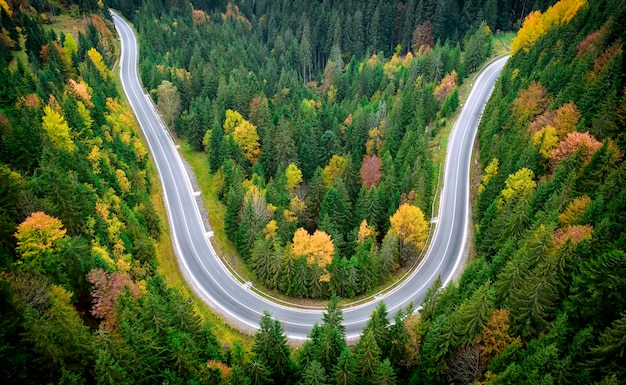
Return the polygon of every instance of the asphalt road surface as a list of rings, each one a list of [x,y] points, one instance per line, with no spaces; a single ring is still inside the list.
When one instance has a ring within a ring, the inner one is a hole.
[[[184,276],[198,296],[232,324],[249,333],[257,331],[259,319],[265,309],[281,322],[289,339],[295,341],[304,340],[315,322],[321,321],[323,309],[295,307],[285,303],[260,296],[246,283],[235,278],[216,254],[209,240],[212,234],[206,232],[189,178],[171,137],[165,128],[148,96],[143,90],[137,72],[138,47],[134,33],[123,19],[113,13],[113,18],[122,42],[120,73],[122,85],[146,138],[160,177],[175,251]],[[420,304],[432,282],[439,276],[447,284],[463,266],[463,257],[466,252],[469,211],[469,173],[472,148],[481,114],[506,59],[494,60],[475,80],[470,94],[454,127],[450,136],[438,212],[434,222],[435,227],[429,247],[422,261],[400,285],[363,303],[345,306],[343,310],[346,335],[349,340],[357,339],[378,301],[385,301],[390,317],[413,302],[416,306]]]

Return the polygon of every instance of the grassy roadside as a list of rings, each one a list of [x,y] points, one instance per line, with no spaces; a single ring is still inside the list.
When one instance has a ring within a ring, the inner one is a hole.
[[[184,278],[180,270],[173,246],[170,234],[170,230],[164,203],[162,190],[154,164],[151,161],[150,174],[151,179],[157,183],[159,188],[154,188],[152,195],[152,201],[162,221],[162,231],[161,238],[157,245],[157,270],[165,279],[168,285],[181,291],[186,299],[191,299],[194,303],[194,307],[203,320],[210,323],[215,334],[222,343],[227,343],[231,346],[237,341],[243,345],[248,351],[251,347],[253,342],[252,337],[246,335],[231,327],[217,314],[212,311],[200,298],[196,296],[192,289]]]
[[[493,36],[492,47],[494,56],[496,56],[510,53],[511,51],[512,42],[517,35],[516,33],[510,32],[505,33],[500,33]]]
[[[202,152],[194,151],[188,143],[183,139],[178,139],[179,151],[182,156],[192,169],[197,183],[202,193],[203,202],[209,217],[209,221],[214,232],[212,243],[218,255],[230,265],[231,269],[236,271],[238,275],[246,281],[254,281],[254,275],[239,257],[236,251],[234,244],[227,238],[224,227],[224,219],[226,210],[226,206],[217,199],[217,185],[214,176],[210,172],[206,153]]]

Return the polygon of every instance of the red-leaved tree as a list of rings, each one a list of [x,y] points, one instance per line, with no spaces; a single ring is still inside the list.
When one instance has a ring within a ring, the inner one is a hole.
[[[382,162],[380,158],[376,155],[370,155],[364,157],[361,168],[360,172],[363,185],[367,188],[370,188],[378,183],[382,176]]]
[[[93,306],[91,312],[95,317],[102,319],[103,326],[107,329],[113,329],[116,323],[115,312],[118,302],[118,296],[128,289],[133,297],[137,298],[140,294],[139,285],[133,281],[128,274],[119,272],[108,273],[101,268],[98,268],[91,271],[87,276],[87,280],[95,287],[91,294],[93,298]]]

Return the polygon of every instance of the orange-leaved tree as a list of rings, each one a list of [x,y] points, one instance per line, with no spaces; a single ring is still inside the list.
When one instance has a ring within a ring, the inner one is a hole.
[[[558,229],[555,233],[553,242],[556,247],[559,248],[566,244],[569,241],[573,245],[580,243],[584,239],[592,240],[593,227],[588,224],[586,225],[573,225],[562,229]]]
[[[443,78],[438,86],[434,89],[434,94],[437,100],[441,103],[443,103],[449,94],[450,96],[457,84],[457,80],[458,76],[456,71],[452,70],[450,73]]]
[[[39,274],[50,274],[58,278],[62,273],[61,269],[64,265],[60,259],[60,253],[64,250],[66,238],[66,229],[63,228],[63,223],[58,219],[48,215],[43,212],[34,212],[19,225],[15,234],[17,241],[17,246],[16,250],[22,257],[21,264],[21,268],[29,272]]]
[[[520,91],[518,97],[513,102],[514,110],[520,122],[533,118],[545,112],[550,104],[552,99],[547,90],[542,84],[536,81],[532,81],[527,88]]]
[[[512,343],[519,340],[519,338],[513,338],[509,333],[509,311],[506,309],[498,309],[493,312],[489,321],[484,327],[482,333],[477,339],[477,343],[480,348],[480,360],[486,368],[492,360],[499,355]]]
[[[550,159],[555,165],[572,154],[582,149],[585,159],[588,160],[592,157],[594,153],[602,147],[602,143],[600,142],[588,132],[582,133],[578,132],[574,132],[567,135],[563,140],[559,142],[557,147],[550,152]]]

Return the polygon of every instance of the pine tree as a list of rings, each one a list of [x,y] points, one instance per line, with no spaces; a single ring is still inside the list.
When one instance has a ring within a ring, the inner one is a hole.
[[[373,334],[375,341],[381,352],[383,359],[388,356],[390,346],[389,335],[389,322],[386,304],[382,301],[380,301],[371,315],[364,329],[365,330],[370,330]]]
[[[434,282],[430,286],[421,304],[422,309],[420,312],[423,321],[429,321],[435,314],[435,307],[439,298],[442,287],[442,281],[439,275]]]
[[[366,328],[359,341],[355,347],[354,352],[357,364],[357,368],[362,382],[367,383],[373,379],[374,374],[378,368],[378,367],[381,362],[381,357],[382,353],[376,342],[374,331],[370,328]]]
[[[326,311],[323,315],[323,320],[324,324],[332,328],[336,328],[341,333],[342,337],[345,337],[345,327],[346,326],[342,325],[343,319],[343,312],[339,303],[341,299],[337,294],[333,294],[330,299],[326,307]]]
[[[593,371],[600,373],[605,376],[612,373],[622,379],[626,373],[626,342],[626,314],[622,313],[621,317],[613,322],[610,327],[604,330],[599,339],[599,343],[591,349],[591,353],[594,358],[588,365]]]
[[[337,364],[340,353],[347,347],[343,336],[337,327],[332,327],[327,324],[323,325],[319,343],[320,361],[323,368],[329,373],[336,364]]]
[[[409,314],[406,314],[403,310],[398,311],[394,317],[394,323],[389,328],[389,351],[388,358],[393,368],[400,368],[402,363],[406,359],[407,353],[407,344],[409,340],[409,336],[405,326],[405,322],[404,321],[405,315],[409,316],[412,310],[408,309]]]
[[[493,310],[493,294],[491,288],[491,282],[488,281],[475,291],[472,295],[459,309],[458,321],[457,325],[461,328],[459,331],[460,339],[466,343],[472,342],[479,334],[487,324]]]
[[[570,293],[564,305],[570,315],[580,326],[589,325],[601,328],[605,327],[611,322],[619,317],[621,312],[626,306],[622,293],[626,290],[626,253],[620,250],[612,250],[597,257],[582,261],[578,272],[574,274],[570,289]]]
[[[386,359],[381,362],[376,370],[372,379],[365,382],[378,385],[395,385],[397,382],[396,373],[395,375],[394,369],[389,359]]]
[[[304,385],[326,385],[328,380],[325,369],[322,366],[318,361],[311,361],[305,368],[302,374],[302,378],[300,383]]]
[[[337,365],[333,369],[332,373],[332,377],[336,385],[357,385],[357,362],[350,349],[346,348],[341,352],[339,357]]]
[[[252,351],[254,358],[254,362],[266,363],[266,368],[270,374],[270,378],[276,383],[285,383],[291,380],[293,372],[293,365],[290,355],[290,351],[284,331],[283,327],[278,320],[272,319],[270,313],[265,311],[259,323],[260,329],[255,335]],[[249,370],[249,375],[253,382],[255,381]]]
[[[549,318],[555,307],[558,299],[557,284],[557,276],[556,261],[554,257],[549,257],[549,259],[535,268],[527,281],[518,291],[511,293],[511,314],[512,326],[516,332],[520,334],[524,337],[530,337],[542,331],[547,327]]]
[[[250,381],[250,385],[265,385],[272,384],[273,382],[271,377],[271,373],[267,366],[264,362],[257,360],[252,360],[246,367],[246,374]]]

